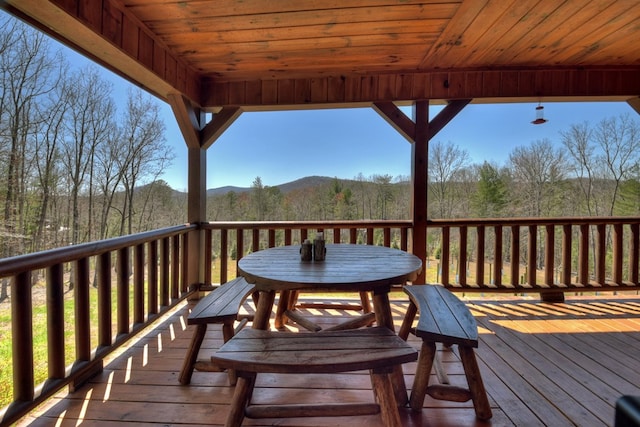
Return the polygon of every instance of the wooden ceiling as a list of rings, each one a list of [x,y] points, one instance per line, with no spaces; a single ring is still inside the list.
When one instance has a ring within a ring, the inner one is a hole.
[[[4,0],[0,4],[164,99],[177,92],[200,106],[211,109],[232,105],[257,109],[289,106],[349,104],[424,99],[473,99],[487,102],[546,99],[636,99],[640,93],[640,7],[635,0],[216,0]]]

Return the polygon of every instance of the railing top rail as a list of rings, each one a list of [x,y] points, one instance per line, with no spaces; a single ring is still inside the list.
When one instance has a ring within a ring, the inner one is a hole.
[[[0,259],[0,277],[12,276],[22,272],[44,268],[60,263],[68,262],[140,244],[184,233],[198,228],[198,224],[184,224],[165,228],[94,242],[90,242],[33,253]]]
[[[547,225],[575,225],[624,224],[640,224],[640,217],[636,216],[622,217],[616,216],[614,217],[574,217],[522,218],[482,218],[470,219],[466,218],[446,219],[432,219],[427,221],[427,226],[436,227],[440,227],[447,226],[451,227],[470,226],[510,226]]]
[[[333,220],[331,221],[240,221],[206,222],[202,223],[202,227],[208,229],[236,229],[240,228],[247,229],[272,229],[276,228],[281,229],[318,228],[355,228],[380,227],[405,228],[412,227],[412,220],[353,220],[337,221]]]

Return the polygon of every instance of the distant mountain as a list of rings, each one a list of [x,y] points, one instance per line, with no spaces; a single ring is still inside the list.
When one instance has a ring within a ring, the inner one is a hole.
[[[283,193],[287,193],[292,191],[315,187],[332,182],[335,178],[316,176],[309,176],[290,182],[274,186],[278,188]],[[247,192],[252,190],[252,187],[245,187],[225,186],[207,190],[207,196],[213,196],[224,195],[230,192],[241,193]]]

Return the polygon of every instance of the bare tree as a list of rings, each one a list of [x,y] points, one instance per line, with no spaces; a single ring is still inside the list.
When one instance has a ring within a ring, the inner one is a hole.
[[[451,218],[453,214],[456,197],[456,190],[454,184],[455,179],[460,173],[469,163],[469,155],[467,151],[450,142],[446,143],[436,141],[429,144],[429,161],[428,166],[430,195],[434,197],[429,199],[430,208],[436,218]]]
[[[123,116],[120,134],[126,150],[118,156],[123,172],[123,181],[125,195],[121,225],[121,234],[132,234],[135,209],[134,203],[136,187],[154,181],[162,173],[172,157],[171,149],[166,143],[164,132],[166,127],[160,117],[159,105],[151,100],[149,96],[144,96],[140,90],[129,90],[126,109]],[[140,212],[144,212],[146,204],[143,201]],[[145,227],[139,224],[140,229]]]
[[[63,161],[68,172],[71,189],[70,199],[71,203],[71,228],[72,232],[71,241],[75,245],[85,239],[92,228],[93,217],[92,213],[93,183],[93,168],[97,147],[101,144],[105,144],[108,140],[110,127],[108,118],[113,116],[114,110],[113,100],[111,99],[112,85],[101,78],[96,67],[91,66],[76,73],[72,76],[72,84],[67,86],[67,90],[64,95],[68,103],[67,133],[68,137],[63,146]],[[83,229],[86,236],[80,236],[81,228],[80,196],[85,196],[83,200],[88,200],[88,210],[86,225]]]
[[[551,215],[555,213],[557,198],[561,193],[562,183],[565,178],[567,168],[564,154],[562,150],[554,148],[550,140],[544,139],[533,142],[528,148],[523,146],[515,148],[509,156],[509,161],[514,181],[514,196],[511,200],[515,203],[523,202],[521,213],[526,216],[543,217]]]
[[[593,128],[586,123],[572,125],[568,131],[561,132],[563,145],[567,148],[569,154],[573,161],[571,170],[575,175],[584,200],[583,202],[589,215],[613,215],[620,196],[620,190],[626,179],[633,179],[633,172],[638,166],[640,159],[640,125],[631,119],[629,115],[623,115],[618,118],[612,118],[604,119]]]

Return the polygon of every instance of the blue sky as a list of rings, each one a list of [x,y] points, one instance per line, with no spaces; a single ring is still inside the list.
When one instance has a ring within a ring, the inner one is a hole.
[[[362,174],[366,178],[376,175],[390,175],[395,178],[410,175],[410,144],[371,108],[243,113],[209,149],[207,156],[207,188],[227,186],[250,187],[256,177],[260,177],[264,185],[273,186],[311,175],[317,175],[350,179]],[[532,125],[537,103],[517,104],[469,104],[435,137],[434,141],[450,142],[467,151],[474,163],[481,163],[486,160],[504,165],[513,149],[546,138],[560,145],[560,131],[569,129],[571,125],[587,121],[594,124],[603,119],[626,113],[638,115],[626,102],[574,103],[559,103],[543,102],[545,118],[549,121],[542,125]],[[176,190],[187,190],[187,156],[186,147],[170,107],[158,99],[165,123],[167,141],[174,149],[175,159],[163,178]],[[114,97],[123,109],[129,82],[103,69],[104,78],[114,83]],[[89,61],[64,47],[70,63],[83,68]],[[429,116],[434,117],[442,106],[431,106]]]

